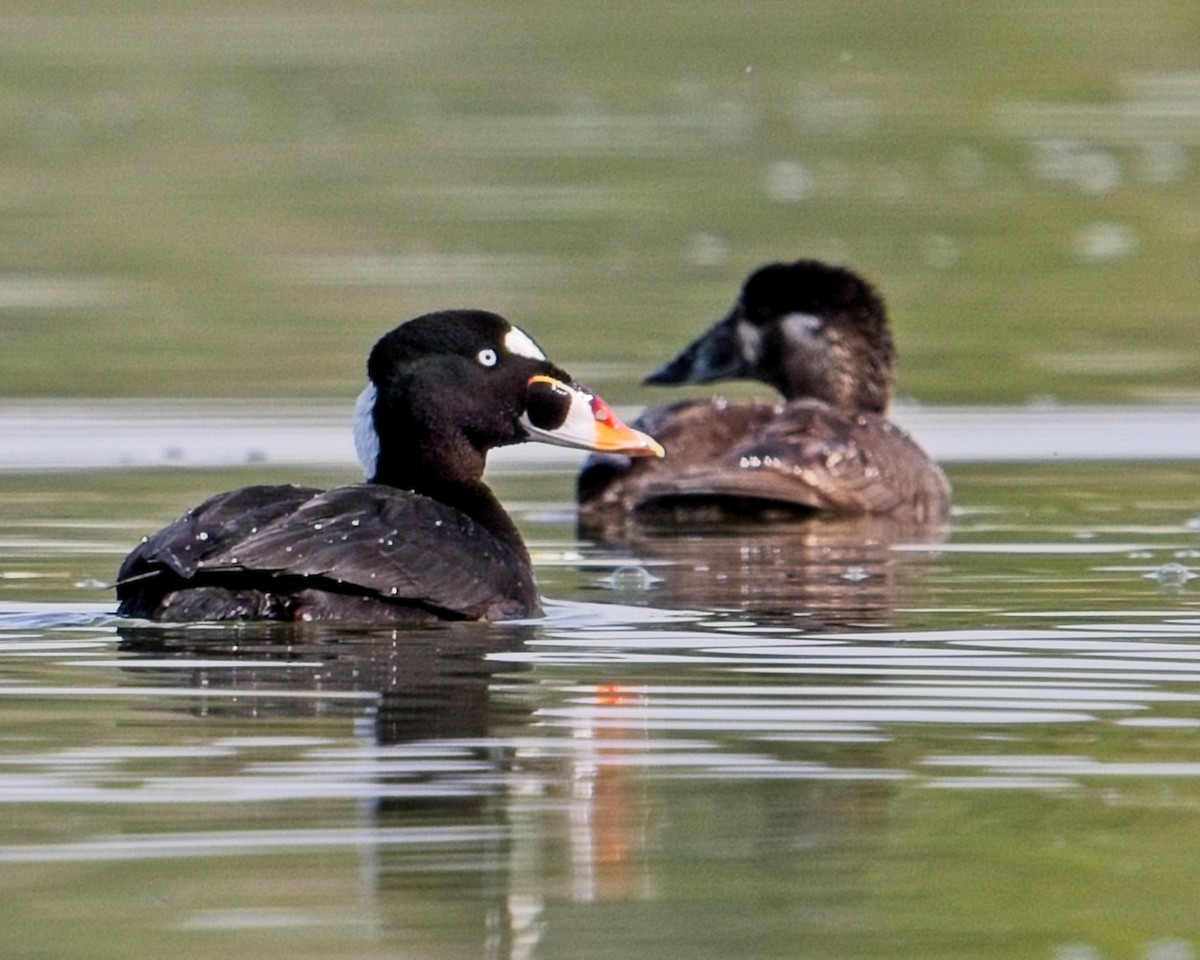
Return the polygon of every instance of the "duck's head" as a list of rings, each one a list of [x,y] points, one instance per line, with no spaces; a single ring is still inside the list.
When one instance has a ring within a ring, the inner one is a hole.
[[[647,384],[705,383],[730,379],[757,379],[775,388],[787,399],[811,397],[845,410],[885,413],[890,401],[893,381],[894,347],[883,301],[871,285],[850,270],[813,260],[800,260],[790,264],[774,263],[759,268],[748,277],[732,310],[672,360],[645,378]]]
[[[355,446],[368,480],[410,487],[413,475],[453,482],[477,479],[481,474],[488,449],[531,439],[571,447],[633,455],[663,456],[663,449],[654,439],[623,424],[607,404],[551,362],[528,334],[496,314],[475,310],[448,310],[420,316],[393,329],[375,344],[367,363],[368,383],[356,403]]]

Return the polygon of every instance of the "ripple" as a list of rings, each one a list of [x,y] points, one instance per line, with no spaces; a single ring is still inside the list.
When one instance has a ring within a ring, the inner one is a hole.
[[[254,856],[266,853],[293,852],[302,853],[317,849],[344,848],[351,850],[365,846],[390,847],[400,846],[436,848],[493,843],[504,838],[502,831],[488,827],[468,827],[440,828],[427,825],[413,828],[345,829],[290,829],[286,831],[219,831],[190,833],[130,835],[110,839],[61,844],[0,846],[0,862],[21,863],[73,862],[205,857]]]

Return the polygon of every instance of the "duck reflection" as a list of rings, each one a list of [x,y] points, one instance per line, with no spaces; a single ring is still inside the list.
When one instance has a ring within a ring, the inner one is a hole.
[[[320,721],[342,716],[373,741],[326,757],[316,748],[300,760],[300,766],[328,765],[318,778],[338,777],[338,764],[353,754],[357,772],[340,774],[370,802],[356,805],[351,820],[372,831],[399,830],[451,837],[447,844],[363,845],[366,885],[362,896],[383,935],[410,943],[432,915],[440,918],[436,939],[499,958],[525,956],[541,937],[547,850],[567,848],[570,896],[577,901],[638,899],[646,892],[645,813],[626,758],[637,739],[620,728],[576,729],[562,741],[540,729],[535,696],[522,696],[519,676],[529,668],[491,656],[523,647],[538,626],[458,624],[427,628],[349,630],[343,627],[260,624],[205,627],[119,623],[120,650],[130,658],[129,668],[160,683],[213,690],[212,698],[176,701],[198,719],[225,727],[232,719],[242,736],[253,736],[245,726],[296,719],[311,736]],[[525,829],[531,798],[541,818],[558,821],[534,836]],[[603,703],[626,703],[619,687],[604,689]],[[497,695],[498,674],[503,672],[504,695]]]
[[[488,685],[497,670],[511,671],[520,667],[488,659],[490,654],[520,649],[535,628],[512,624],[501,628],[470,624],[401,629],[376,628],[359,630],[331,625],[303,626],[256,624],[204,628],[125,623],[118,625],[121,652],[196,664],[192,668],[164,667],[161,674],[191,686],[266,692],[247,707],[235,699],[207,702],[202,709],[206,715],[252,710],[255,717],[327,713],[337,698],[323,699],[320,694],[373,694],[373,740],[382,746],[432,739],[485,737],[493,719]],[[148,670],[143,660],[137,669]],[[295,695],[311,691],[312,697]]]
[[[845,891],[858,885],[885,820],[891,786],[873,780],[841,782],[786,776],[822,747],[762,741],[702,725],[691,734],[649,720],[676,695],[669,688],[687,678],[614,670],[600,662],[564,673],[505,657],[544,633],[541,624],[456,624],[424,629],[352,631],[327,625],[313,629],[263,624],[208,628],[121,624],[121,647],[131,671],[155,673],[155,682],[211,689],[213,697],[180,698],[221,742],[283,732],[316,739],[317,746],[294,746],[295,760],[239,767],[236,778],[272,777],[300,789],[291,807],[276,806],[279,832],[316,823],[347,825],[376,840],[359,840],[353,904],[370,918],[374,937],[411,955],[513,958],[567,952],[583,906],[622,911],[610,938],[627,951],[655,936],[662,915],[693,909],[695,871],[711,866],[705,852],[744,844],[746,822],[782,875],[797,933],[829,908],[823,890]],[[743,565],[788,568],[790,547],[778,529],[780,556],[744,554],[729,541]],[[303,794],[305,784],[334,782],[344,780],[346,803],[330,803],[323,793]],[[721,567],[720,553],[699,537],[691,566]],[[855,764],[846,753],[878,750],[871,742],[838,746],[837,765]],[[244,804],[223,811],[223,823],[238,823]],[[353,723],[355,736],[328,732]],[[828,564],[831,571],[849,563],[849,554]],[[680,789],[680,778],[695,778],[695,789]],[[713,814],[737,806],[737,818]],[[658,900],[655,911],[633,905]]]
[[[756,622],[822,630],[889,626],[898,603],[919,580],[919,576],[900,576],[901,569],[911,573],[925,560],[922,554],[899,554],[897,545],[941,543],[947,532],[944,524],[876,516],[837,517],[781,513],[771,523],[730,524],[724,521],[707,526],[695,517],[684,535],[675,521],[661,526],[651,521],[622,519],[619,525],[581,527],[579,535],[593,542],[596,559],[611,558],[616,570],[601,583],[632,603],[639,598],[660,607],[748,613]]]
[[[511,866],[509,813],[504,794],[516,774],[517,751],[497,739],[497,730],[528,723],[530,710],[516,697],[498,703],[491,686],[500,670],[511,677],[521,666],[494,660],[490,655],[520,649],[535,628],[461,623],[403,629],[257,623],[201,627],[124,623],[118,625],[121,651],[131,657],[130,670],[155,672],[158,681],[214,690],[212,698],[179,701],[205,722],[237,722],[239,735],[247,735],[246,726],[293,721],[288,727],[338,744],[326,752],[314,747],[273,774],[284,787],[295,781],[344,782],[351,807],[333,815],[336,822],[380,837],[391,830],[414,838],[410,843],[362,843],[359,901],[382,936],[408,942],[429,916],[454,917],[449,934],[465,953],[489,941],[489,956],[513,956],[511,946],[528,937],[523,916],[509,909],[505,897]],[[342,722],[332,738],[321,735],[328,719]],[[343,732],[350,723],[356,735],[347,746]],[[303,814],[278,826],[307,822]]]

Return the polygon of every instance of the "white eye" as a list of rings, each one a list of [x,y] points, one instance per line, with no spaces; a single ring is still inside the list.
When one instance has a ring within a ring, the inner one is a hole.
[[[477,355],[477,359],[480,364],[486,367],[493,367],[497,362],[497,354],[492,348],[487,348],[480,351]]]

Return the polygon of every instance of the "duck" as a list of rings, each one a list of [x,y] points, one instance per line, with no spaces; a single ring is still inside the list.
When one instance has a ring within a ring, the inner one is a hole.
[[[115,584],[119,616],[154,621],[346,621],[393,624],[462,620],[495,621],[539,616],[541,608],[530,557],[514,522],[482,479],[488,452],[495,447],[532,440],[635,457],[663,455],[655,439],[624,424],[604,401],[551,362],[528,334],[496,313],[463,309],[428,313],[402,323],[375,342],[367,360],[367,383],[355,405],[354,438],[365,481],[324,490],[296,485],[254,485],[214,495],[136,546],[121,563]]]
[[[883,297],[853,270],[812,259],[763,264],[748,275],[731,310],[676,356],[644,378],[648,385],[704,384],[733,379],[759,380],[779,393],[779,400],[690,399],[648,409],[631,425],[654,436],[668,451],[666,459],[642,462],[621,454],[593,453],[577,478],[578,523],[585,534],[632,518],[665,523],[765,519],[819,515],[827,517],[878,516],[920,524],[937,524],[947,519],[952,503],[951,487],[943,471],[907,433],[889,419],[896,353]]]

